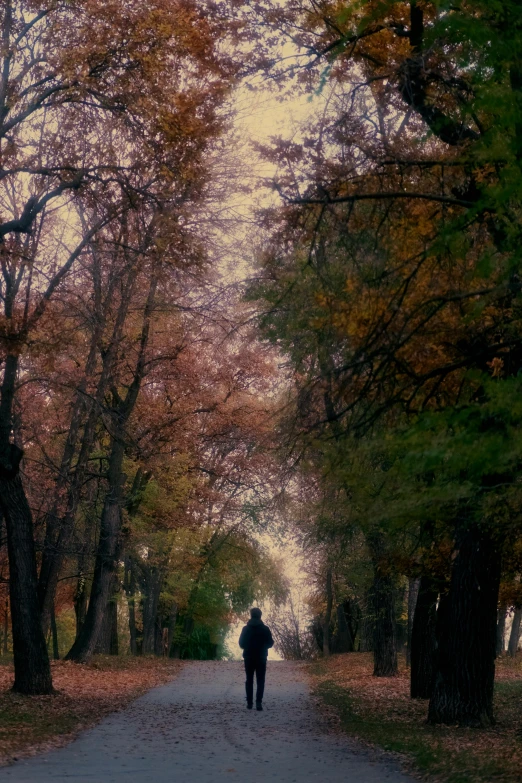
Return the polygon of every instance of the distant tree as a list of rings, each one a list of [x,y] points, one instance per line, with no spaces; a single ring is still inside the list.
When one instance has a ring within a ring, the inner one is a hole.
[[[291,593],[287,603],[277,609],[271,610],[269,623],[275,642],[275,648],[285,660],[309,660],[317,654],[318,648],[310,628],[310,613],[303,604],[302,598],[299,593],[295,596]]]

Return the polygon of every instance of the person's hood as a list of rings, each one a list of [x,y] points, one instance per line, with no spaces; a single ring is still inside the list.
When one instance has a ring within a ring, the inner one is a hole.
[[[262,625],[264,624],[262,620],[259,618],[252,618],[248,621],[247,625],[252,626],[257,626]]]

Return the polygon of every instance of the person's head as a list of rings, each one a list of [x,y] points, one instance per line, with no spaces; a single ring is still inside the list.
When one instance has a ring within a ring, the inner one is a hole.
[[[254,619],[261,619],[262,613],[261,609],[254,607],[255,608],[251,608],[250,613],[251,618]]]

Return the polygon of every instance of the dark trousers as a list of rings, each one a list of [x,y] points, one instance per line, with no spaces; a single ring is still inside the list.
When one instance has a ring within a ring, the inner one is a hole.
[[[253,695],[254,673],[256,677],[257,686],[256,691],[256,702],[262,702],[264,691],[266,671],[266,666],[267,662],[265,658],[244,658],[246,677],[246,697],[249,704],[253,703]]]

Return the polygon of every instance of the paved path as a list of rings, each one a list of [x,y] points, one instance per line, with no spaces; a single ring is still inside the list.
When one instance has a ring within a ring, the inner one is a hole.
[[[194,662],[186,665],[178,677],[169,684],[152,690],[124,710],[109,717],[67,746],[0,769],[0,783],[45,783],[49,781],[81,783],[231,783],[311,783],[413,783],[412,779],[392,767],[380,762],[374,763],[365,751],[347,738],[328,733],[327,727],[315,711],[298,665],[288,662],[269,662],[265,699],[266,709],[261,713],[246,710],[243,691],[243,669],[239,662]]]

